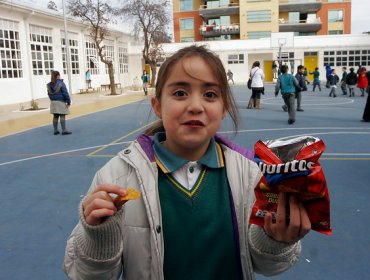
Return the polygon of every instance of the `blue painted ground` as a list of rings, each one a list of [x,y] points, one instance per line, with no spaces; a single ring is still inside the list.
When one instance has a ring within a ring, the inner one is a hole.
[[[48,279],[66,279],[61,270],[66,240],[77,221],[77,205],[87,190],[95,172],[130,141],[134,139],[153,118],[149,106],[149,99],[66,121],[69,129],[74,133],[69,136],[53,136],[51,125],[6,137],[0,138],[0,202],[2,214],[0,218],[0,279],[27,279],[31,280]],[[308,91],[304,93],[302,105],[306,112],[297,112],[297,122],[290,127],[287,123],[287,114],[281,110],[282,98],[274,98],[272,86],[268,84],[266,94],[262,98],[262,110],[249,110],[245,108],[251,92],[244,86],[234,86],[233,90],[240,110],[240,126],[237,136],[227,132],[232,129],[230,121],[226,121],[221,130],[236,142],[251,149],[257,140],[273,139],[301,135],[314,135],[323,139],[327,148],[320,161],[324,169],[330,192],[333,236],[326,236],[312,231],[303,241],[302,259],[294,268],[280,276],[268,279],[310,280],[315,279],[370,279],[370,246],[368,214],[370,210],[370,175],[368,166],[370,161],[370,124],[360,122],[366,98],[358,96],[351,98],[340,95],[336,98],[329,98],[326,88],[321,93]],[[260,280],[268,278],[257,276]]]

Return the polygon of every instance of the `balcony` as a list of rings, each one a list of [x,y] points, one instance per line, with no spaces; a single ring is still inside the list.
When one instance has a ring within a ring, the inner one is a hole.
[[[221,16],[228,16],[235,15],[239,14],[239,3],[229,3],[228,5],[220,6],[222,5],[217,6],[213,6],[201,5],[199,9],[199,15],[205,20],[211,18],[217,18]]]
[[[280,0],[279,3],[279,12],[300,12],[309,13],[316,12],[320,10],[322,5],[322,0]]]
[[[316,32],[320,30],[322,26],[321,20],[320,18],[316,18],[316,19],[303,20],[297,21],[288,21],[284,19],[279,19],[279,32]]]
[[[205,38],[213,37],[217,37],[223,35],[236,35],[240,34],[240,31],[239,24],[233,24],[229,25],[204,25],[200,27],[200,34]]]

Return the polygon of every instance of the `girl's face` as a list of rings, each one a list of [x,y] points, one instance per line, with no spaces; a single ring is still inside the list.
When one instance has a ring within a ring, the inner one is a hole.
[[[166,131],[166,140],[164,144],[171,151],[189,160],[197,160],[201,158],[206,151],[210,140],[218,130],[222,121],[226,115],[226,112],[222,98],[218,80],[214,77],[214,73],[210,67],[201,57],[193,56],[181,60],[173,66],[163,88],[160,99],[152,97],[152,107],[157,116],[162,119],[164,127]]]

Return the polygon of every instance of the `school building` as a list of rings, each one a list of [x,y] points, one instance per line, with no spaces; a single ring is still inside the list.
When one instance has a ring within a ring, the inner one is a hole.
[[[269,37],[272,33],[283,32],[294,32],[294,36],[307,36],[341,34],[351,34],[351,0],[210,0],[173,0],[174,36],[176,42],[191,42],[215,40],[234,40],[255,39]]]
[[[28,4],[24,4],[20,0],[0,1],[0,53],[1,57],[0,72],[0,105],[25,102],[35,99],[47,97],[46,83],[50,82],[51,70],[59,71],[67,86],[71,85],[72,94],[79,93],[81,89],[86,89],[85,72],[90,69],[93,88],[98,89],[103,84],[109,84],[108,68],[100,60],[94,42],[89,34],[89,26],[76,19],[67,18],[67,36],[69,43],[69,57],[71,73],[71,83],[69,83],[67,69],[67,55],[63,11],[57,11]],[[104,41],[106,56],[114,62],[115,83],[120,84],[122,88],[133,85],[133,81],[136,77],[140,78],[142,71],[142,56],[141,49],[131,35],[120,31],[118,27],[112,26],[109,30],[109,37]]]
[[[203,45],[207,45],[212,51],[216,52],[222,61],[226,70],[230,69],[234,74],[234,79],[235,83],[247,83],[251,67],[254,61],[260,61],[261,67],[264,71],[266,77],[265,82],[273,82],[273,74],[272,67],[273,63],[281,60],[284,65],[285,63],[295,74],[297,66],[301,64],[305,66],[309,72],[313,72],[316,67],[319,68],[321,81],[325,81],[325,65],[329,63],[340,77],[342,73],[342,67],[347,67],[347,72],[351,66],[357,71],[359,65],[363,66],[370,70],[370,34],[350,35],[326,35],[304,36],[296,36],[291,32],[282,32],[278,33],[272,33],[270,38],[253,39],[243,40],[209,41],[196,42],[195,44]],[[193,44],[193,42],[169,44],[164,45],[164,49],[168,56],[179,48]],[[309,74],[309,80],[313,80],[313,76]]]

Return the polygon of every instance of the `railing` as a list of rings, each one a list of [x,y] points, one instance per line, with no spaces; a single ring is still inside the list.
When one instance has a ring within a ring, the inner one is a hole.
[[[322,0],[279,0],[279,4],[302,4],[317,3],[321,3],[325,1]]]
[[[240,26],[239,28],[239,23],[235,24],[225,25],[204,25],[199,28],[201,35],[210,34],[210,33],[215,34],[224,34],[222,35],[229,34],[238,34],[239,32]]]
[[[280,25],[281,24],[307,24],[322,23],[320,17],[317,18],[304,20],[290,20],[290,21],[286,19],[282,18],[278,19]]]
[[[222,8],[235,7],[239,7],[239,3],[234,3],[232,2],[227,5],[219,5],[221,4],[215,5],[200,5],[200,10],[203,9],[203,10],[206,9],[213,9]]]

